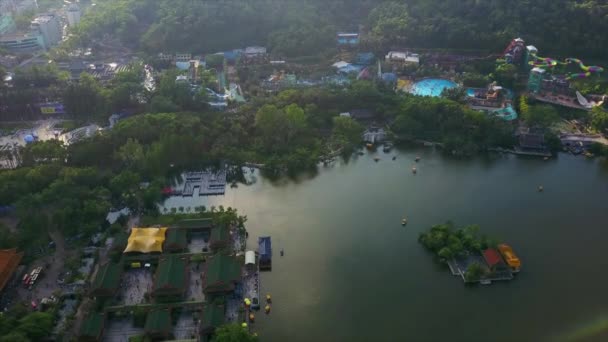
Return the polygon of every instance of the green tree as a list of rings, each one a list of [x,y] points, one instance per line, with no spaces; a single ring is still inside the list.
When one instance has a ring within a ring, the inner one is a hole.
[[[443,90],[441,96],[442,96],[450,100],[461,103],[464,103],[466,98],[466,92],[465,88],[459,87],[454,87],[450,88],[447,88]]]
[[[129,167],[134,167],[138,165],[143,161],[144,157],[144,150],[142,146],[137,139],[128,138],[125,144],[119,148],[117,153],[117,157]]]
[[[63,96],[64,104],[68,113],[73,116],[83,118],[90,118],[98,114],[102,114],[107,107],[106,99],[102,93],[102,88],[94,77],[86,73],[82,73],[79,80],[76,82],[70,83],[66,89]]]
[[[501,85],[512,88],[517,77],[517,67],[513,64],[505,64],[507,63],[498,65],[493,75],[495,80]]]
[[[591,124],[593,128],[600,132],[604,133],[608,133],[608,111],[604,109],[600,106],[595,106],[591,111]]]
[[[20,333],[34,341],[38,341],[43,339],[47,337],[51,334],[53,326],[53,318],[52,314],[44,312],[33,312],[24,317],[19,320],[19,324],[15,332]]]
[[[11,332],[7,334],[0,337],[0,342],[28,342],[33,341],[28,338],[22,333],[18,332]]]
[[[344,147],[346,153],[350,153],[355,146],[362,141],[362,134],[364,130],[363,126],[354,120],[349,117],[339,116],[333,118],[333,127],[332,138],[339,144]]]
[[[559,115],[553,106],[549,105],[535,105],[533,106],[529,106],[529,109],[522,111],[522,117],[526,122],[530,126],[549,127],[553,124],[560,120]]]
[[[464,276],[466,280],[466,281],[471,282],[479,281],[482,277],[486,275],[486,270],[484,266],[483,266],[479,263],[473,263],[468,266]]]
[[[258,338],[249,333],[247,329],[242,327],[237,324],[228,324],[218,327],[215,332],[215,336],[213,337],[212,342],[254,342],[258,341]]]

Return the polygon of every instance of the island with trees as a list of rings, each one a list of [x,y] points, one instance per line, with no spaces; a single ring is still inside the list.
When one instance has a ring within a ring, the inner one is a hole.
[[[480,227],[476,225],[470,225],[459,228],[453,223],[449,221],[443,224],[434,225],[428,231],[420,234],[418,240],[426,249],[432,252],[437,261],[448,266],[452,274],[461,277],[465,283],[474,283],[489,284],[493,281],[511,280],[515,274],[519,272],[521,265],[520,261],[507,244],[499,244],[494,240],[484,235],[479,235]]]

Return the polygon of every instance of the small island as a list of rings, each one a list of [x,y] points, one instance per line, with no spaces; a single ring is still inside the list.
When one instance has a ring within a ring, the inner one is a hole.
[[[418,240],[425,248],[434,253],[439,262],[447,264],[452,274],[461,277],[465,283],[480,283],[486,285],[490,284],[494,281],[503,281],[512,280],[515,274],[520,271],[521,263],[509,245],[504,243],[500,244],[484,235],[479,235],[479,225],[469,225],[458,229],[451,221],[446,223],[432,226],[428,232],[421,233]]]

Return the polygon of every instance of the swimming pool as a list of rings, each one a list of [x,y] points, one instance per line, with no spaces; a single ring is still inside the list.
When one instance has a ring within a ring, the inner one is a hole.
[[[411,89],[411,93],[415,95],[422,96],[429,96],[436,97],[440,96],[444,89],[457,87],[456,83],[450,80],[437,78],[427,78],[414,83]]]

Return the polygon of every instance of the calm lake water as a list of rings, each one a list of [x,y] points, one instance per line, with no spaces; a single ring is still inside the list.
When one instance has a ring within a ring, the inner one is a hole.
[[[262,291],[272,293],[274,303],[270,317],[259,314],[255,329],[265,341],[608,341],[608,257],[608,166],[605,162],[566,155],[550,161],[501,156],[462,160],[447,159],[431,148],[364,155],[350,161],[323,168],[313,177],[273,182],[258,176],[256,184],[227,190],[226,196],[190,200],[189,205],[222,205],[235,207],[248,217],[249,247],[256,250],[258,235],[272,235],[274,253],[273,271],[262,275]],[[420,232],[448,219],[459,225],[478,223],[483,233],[510,244],[522,261],[523,269],[514,281],[486,286],[468,287],[433,260],[416,240]],[[416,155],[422,156],[416,176],[410,172]],[[410,222],[404,227],[399,223],[405,215]],[[544,193],[536,192],[539,184],[544,186]],[[377,163],[372,159],[376,154],[383,159]],[[279,257],[280,248],[285,249],[285,257]]]

